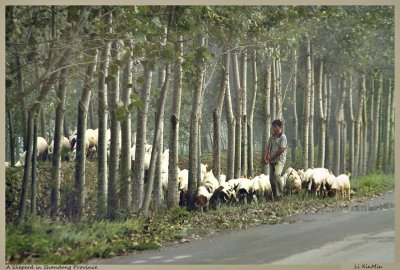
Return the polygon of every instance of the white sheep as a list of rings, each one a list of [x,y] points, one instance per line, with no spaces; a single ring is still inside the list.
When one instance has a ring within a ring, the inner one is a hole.
[[[236,194],[238,190],[237,188],[241,181],[241,179],[239,178],[237,179],[231,179],[226,182],[236,191]]]
[[[207,209],[212,195],[206,188],[205,186],[200,186],[198,189],[195,199],[195,206],[201,209],[201,210],[206,209]]]
[[[186,191],[187,193],[188,187],[188,171],[187,169],[183,169],[178,171],[178,189],[181,190]]]
[[[37,144],[36,155],[38,158],[38,159],[43,161],[47,159],[48,151],[49,146],[48,145],[46,140],[42,137],[37,137]],[[25,150],[20,158],[20,164],[17,163],[16,166],[17,167],[26,165],[25,164],[26,151]]]
[[[220,185],[218,181],[213,174],[212,170],[209,170],[211,171],[205,173],[204,176],[203,180],[200,183],[201,186],[205,186],[210,193],[213,193],[219,186]]]
[[[349,175],[343,174],[342,174],[338,176],[337,175],[336,179],[340,191],[342,195],[342,199],[348,198],[346,199],[350,200],[350,182]]]
[[[298,170],[298,175],[300,176],[302,184],[302,187],[307,187],[310,180],[311,179],[309,179],[314,170],[313,168],[310,168],[305,171],[302,169]]]
[[[321,194],[321,188],[323,184],[330,175],[329,170],[325,168],[315,168],[312,173],[309,179],[308,190],[310,191],[314,191],[316,196],[320,196]]]
[[[262,197],[265,201],[272,198],[272,191],[269,175],[262,174],[253,178],[253,192],[256,196],[258,200],[262,199]]]
[[[331,197],[335,197],[338,190],[339,190],[339,186],[335,175],[331,174],[326,180],[323,184],[324,193],[325,192],[327,192],[328,196]]]
[[[291,194],[296,193],[300,193],[301,192],[302,184],[301,178],[296,170],[291,167],[289,167],[286,172],[287,174],[287,182],[285,187],[286,193],[290,193]]]
[[[60,141],[61,154],[62,160],[67,160],[69,159],[68,154],[69,150],[70,152],[71,146],[69,141],[67,137],[62,136],[60,140]],[[54,149],[54,140],[53,140],[49,147],[48,154],[49,155],[49,159],[51,160]]]
[[[245,178],[240,178],[240,182],[236,190],[237,190],[237,194],[239,201],[239,202],[244,203],[246,199],[247,204],[248,203],[251,203],[253,196],[252,189],[253,191],[253,181],[249,179]]]

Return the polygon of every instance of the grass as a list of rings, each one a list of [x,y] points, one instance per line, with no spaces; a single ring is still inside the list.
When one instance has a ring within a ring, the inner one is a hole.
[[[279,201],[246,205],[221,205],[215,210],[210,210],[206,212],[192,212],[179,207],[153,214],[146,217],[139,216],[127,218],[115,221],[96,221],[89,215],[86,222],[78,223],[69,222],[67,218],[60,217],[60,221],[55,222],[47,219],[49,194],[48,185],[50,180],[45,172],[49,170],[47,165],[41,165],[38,169],[41,176],[38,203],[41,207],[38,220],[30,220],[17,226],[12,222],[7,222],[6,231],[6,263],[19,264],[72,264],[83,263],[95,258],[107,258],[139,251],[157,248],[167,243],[175,243],[201,237],[224,230],[241,229],[262,224],[275,224],[284,222],[286,218],[299,213],[326,211],[337,208],[341,201],[340,199],[327,198],[321,199],[303,194],[288,196]],[[375,172],[366,176],[351,180],[351,184],[354,191],[353,197],[368,197],[386,192],[394,189],[394,176]],[[6,212],[8,221],[12,221],[16,213],[21,172],[20,168],[12,168],[6,171]],[[91,193],[90,197],[95,197],[96,184],[95,173],[95,164],[87,163],[87,187]],[[73,177],[73,170],[65,165],[62,172],[64,177],[61,187],[65,190],[69,190]],[[66,208],[67,194],[61,197],[61,212],[66,216],[69,212],[62,210]],[[95,213],[95,208],[88,199],[87,213]]]

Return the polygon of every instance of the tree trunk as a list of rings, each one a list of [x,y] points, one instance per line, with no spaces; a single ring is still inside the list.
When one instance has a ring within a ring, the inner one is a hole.
[[[390,139],[390,130],[391,120],[390,122],[391,106],[393,97],[392,94],[392,83],[391,78],[389,78],[387,84],[386,90],[387,102],[387,107],[385,108],[384,117],[384,135],[383,142],[384,140],[383,151],[383,159],[382,157],[383,168],[382,168],[385,173],[390,173],[390,161],[389,157],[390,149],[389,151]]]
[[[10,166],[13,167],[14,167],[16,162],[15,154],[16,144],[15,146],[14,123],[14,116],[13,112],[11,108],[7,108],[8,127],[9,137],[10,144],[9,142],[10,150]],[[390,126],[390,121],[389,124],[388,126]]]
[[[310,115],[311,95],[312,87],[311,54],[311,45],[310,38],[306,35],[306,44],[307,52],[306,50],[307,59],[306,63],[307,76],[307,80],[304,99],[303,116],[304,121],[303,132],[303,167],[308,169],[309,163],[309,137],[310,119]]]
[[[138,108],[137,115],[137,124],[136,145],[133,182],[132,191],[132,204],[135,211],[139,211],[142,207],[144,195],[144,151],[144,147],[146,142],[147,132],[147,127],[148,111],[150,99],[150,94],[152,78],[152,71],[150,70],[149,63],[144,62],[143,65],[144,69],[143,72],[145,80],[141,90],[140,97],[143,103],[143,107]]]
[[[271,66],[272,64],[271,71],[272,83],[270,97],[271,97],[270,101],[271,105],[271,118],[272,122],[275,118],[276,120],[276,110],[277,112],[276,105],[276,95],[277,83],[276,60],[276,56],[273,56],[271,60]]]
[[[100,58],[100,62],[98,84],[98,139],[97,154],[98,158],[97,163],[98,167],[97,198],[97,218],[102,219],[106,217],[107,201],[107,187],[108,183],[107,150],[106,134],[108,118],[108,106],[107,98],[108,96],[106,82],[106,78],[108,75],[108,66],[110,46],[110,42],[105,41],[102,50]],[[111,32],[112,14],[105,6],[104,11],[106,14],[104,20],[107,26],[104,34]]]
[[[28,122],[28,130],[27,145],[25,159],[25,163],[23,180],[21,190],[18,221],[20,223],[25,219],[26,215],[26,207],[27,199],[28,183],[30,176],[31,164],[33,152],[33,140],[37,138],[33,138],[34,132],[35,119],[37,119],[40,109],[41,104],[44,99],[50,90],[57,76],[57,72],[53,72],[50,78],[43,83],[40,93],[35,102],[29,111]],[[35,151],[36,154],[36,148]]]
[[[77,137],[76,150],[75,175],[75,180],[74,189],[75,193],[74,200],[74,205],[72,209],[72,216],[74,220],[78,221],[82,220],[84,213],[85,198],[84,194],[85,180],[85,136],[87,125],[87,114],[89,107],[90,98],[94,71],[96,65],[97,51],[96,49],[92,49],[87,52],[88,54],[87,59],[88,65],[84,79],[84,83],[81,98],[78,105]]]
[[[242,117],[243,91],[240,84],[240,77],[238,63],[238,57],[236,53],[234,53],[233,58],[233,75],[235,83],[236,93],[236,98],[237,102],[236,107],[237,107],[235,119],[236,119],[235,142],[235,161],[234,178],[238,178],[242,176],[241,167],[241,140],[242,134],[241,129]]]
[[[395,121],[394,123],[395,112],[395,108],[394,97],[395,99],[394,92],[394,85],[392,84],[392,80],[391,78],[390,83],[391,98],[389,108],[390,106],[390,112],[389,121],[390,125],[389,132],[389,150],[387,159],[388,167],[388,172],[392,173],[393,175],[394,171],[394,155],[394,141],[395,143],[394,134],[394,129]]]
[[[356,87],[358,87],[358,96],[359,104],[356,111],[355,119],[354,126],[355,124],[354,133],[354,159],[352,171],[353,176],[355,179],[359,177],[361,172],[362,172],[361,163],[360,161],[362,157],[361,149],[362,145],[362,138],[361,134],[362,134],[361,126],[363,125],[362,116],[363,109],[365,96],[365,75],[363,75],[360,81],[362,82]]]
[[[297,148],[298,126],[297,105],[297,68],[298,70],[297,64],[298,60],[297,55],[297,50],[293,48],[293,56],[292,54],[293,60],[293,75],[292,86],[293,94],[292,98],[293,120],[293,128],[292,149],[292,167],[297,167],[297,161],[296,163],[297,155]]]
[[[324,111],[325,111],[324,105],[326,105],[326,103],[324,103],[324,96],[327,96],[323,94],[325,88],[323,87],[324,85],[324,74],[323,67],[324,63],[321,59],[319,64],[318,85],[318,111],[320,122],[319,144],[318,157],[318,166],[322,168],[326,167],[324,163],[325,159],[325,149],[326,127],[326,119]]]
[[[280,55],[279,57],[275,59],[276,65],[275,64],[276,72],[276,86],[275,93],[276,107],[276,111],[275,115],[276,119],[280,119],[281,121],[285,120],[283,118],[283,111],[282,86],[281,88],[282,82],[281,84],[282,79],[281,74],[282,76],[281,64]]]
[[[335,127],[336,133],[334,147],[334,163],[333,170],[335,175],[338,175],[343,172],[343,166],[341,166],[342,160],[342,156],[343,152],[342,149],[342,145],[344,141],[343,134],[344,116],[344,112],[345,94],[346,83],[345,78],[342,78],[340,83],[339,81],[340,87],[340,97],[337,106],[335,119],[336,117],[336,129]]]
[[[130,98],[132,86],[132,68],[133,64],[132,57],[132,53],[129,53],[129,58],[123,72],[123,79],[121,96],[121,100],[123,103],[126,111],[126,115],[121,124],[121,150],[120,173],[120,206],[122,211],[128,211],[129,207],[130,182],[131,180],[131,156],[130,152],[131,146],[131,113],[129,109],[130,102]],[[128,46],[131,50],[132,46],[132,42],[128,40]]]
[[[311,94],[310,105],[309,136],[309,150],[308,167],[310,168],[314,167],[314,161],[315,163],[314,156],[314,135],[315,131],[314,128],[314,121],[315,101],[315,74],[314,65],[315,67],[314,60],[314,56],[312,50],[311,51]]]
[[[110,100],[109,105],[111,125],[110,126],[110,141],[109,168],[108,183],[107,206],[107,219],[114,220],[117,216],[119,190],[118,192],[117,182],[119,178],[119,160],[120,128],[120,124],[117,117],[119,94],[119,70],[118,61],[120,61],[119,56],[119,48],[118,40],[114,40],[111,44],[111,58],[109,74],[110,78],[109,86]]]
[[[371,143],[374,145],[373,158],[373,169],[379,170],[379,153],[378,149],[381,141],[380,131],[381,129],[379,124],[380,122],[380,115],[381,99],[383,83],[382,72],[379,72],[378,77],[378,84],[376,90],[375,88],[374,101],[374,141]]]
[[[46,139],[49,139],[46,133],[46,119],[45,114],[43,106],[40,111],[40,136]]]
[[[214,130],[213,147],[213,168],[214,174],[220,183],[221,165],[221,114],[223,107],[225,93],[227,84],[227,80],[229,79],[229,61],[228,52],[224,53],[222,58],[221,79],[219,92],[218,97],[213,114],[213,121],[214,125],[213,126]]]
[[[37,139],[39,118],[40,117],[36,116],[37,117],[34,121],[33,136],[33,150],[34,148],[32,155],[32,169],[31,190],[31,218],[36,219],[37,199],[36,193],[37,173],[37,153],[36,155],[37,149]]]
[[[227,179],[232,179],[234,178],[235,156],[235,120],[232,107],[230,84],[229,76],[227,74],[227,82],[225,94],[225,104],[226,114],[227,132],[228,136],[227,157],[226,156],[227,164],[227,171],[226,173]],[[230,60],[230,52],[228,50],[228,56],[227,56]]]
[[[373,144],[375,140],[374,137],[375,134],[374,129],[374,125],[375,99],[375,92],[376,94],[375,85],[375,76],[374,74],[370,76],[371,78],[369,95],[368,103],[367,103],[369,110],[367,110],[368,120],[368,132],[369,130],[368,139],[369,142],[368,147],[368,158],[367,169],[367,173],[371,172],[374,168],[374,151],[375,147]]]
[[[248,149],[247,126],[247,57],[247,50],[246,47],[242,53],[241,65],[240,84],[242,91],[242,122],[241,126],[242,132],[242,136],[241,141],[242,139],[241,160],[241,169],[242,173],[240,173],[246,177],[248,176],[248,167],[247,160],[248,158],[247,153]]]
[[[68,124],[67,120],[67,116],[65,115],[67,115],[64,111],[63,124],[63,135],[67,138],[69,138],[70,137],[69,132]]]
[[[183,45],[182,37],[181,35],[179,41],[176,46],[176,50],[178,55],[178,58],[175,64],[174,83],[174,91],[172,104],[171,111],[172,113],[171,118],[170,141],[170,145],[168,175],[168,192],[167,203],[168,209],[177,205],[179,201],[178,190],[178,170],[178,157],[179,129],[179,125],[181,102],[182,84],[183,74],[182,67]]]
[[[269,165],[265,164],[264,157],[267,151],[268,140],[270,136],[271,126],[271,100],[270,102],[271,96],[271,63],[271,59],[270,52],[267,52],[265,59],[266,65],[264,73],[264,88],[265,94],[264,109],[264,115],[263,120],[264,118],[263,129],[263,136],[262,151],[261,164],[262,172],[267,175],[269,172]]]
[[[349,74],[349,92],[348,90],[349,96],[349,103],[348,103],[350,115],[350,126],[351,124],[350,130],[349,157],[349,162],[347,168],[348,171],[354,172],[353,167],[354,169],[355,157],[355,130],[356,126],[355,122],[356,122],[353,109],[353,79],[352,74]]]
[[[195,89],[193,95],[193,99],[191,117],[189,145],[189,166],[188,201],[188,208],[193,210],[194,206],[194,201],[197,190],[198,168],[198,153],[199,125],[200,119],[199,117],[201,109],[202,84],[204,76],[205,65],[204,62],[205,60],[202,55],[198,55],[196,59],[196,68],[197,74],[194,85]],[[204,49],[205,39],[201,37],[201,49]]]
[[[28,182],[30,177],[31,171],[31,163],[33,151],[33,142],[34,122],[34,118],[35,118],[34,114],[29,114],[28,120],[27,139],[27,144],[28,146],[26,150],[24,172],[23,180],[21,189],[19,209],[18,222],[21,223],[25,220],[26,214],[26,207],[28,191]]]
[[[330,131],[331,115],[332,115],[331,111],[332,104],[331,100],[332,88],[332,80],[328,74],[326,77],[326,95],[325,99],[326,105],[326,109],[325,113],[326,117],[326,131]],[[330,144],[330,139],[329,132],[325,138],[325,161],[324,163],[326,167],[327,168],[333,171],[333,166],[331,162],[331,154],[330,156],[331,151]]]
[[[55,220],[58,213],[59,207],[59,203],[60,196],[59,192],[60,186],[60,177],[61,155],[61,147],[62,131],[64,116],[65,106],[66,90],[68,71],[67,64],[68,66],[68,62],[69,52],[62,63],[63,68],[60,72],[60,78],[58,86],[57,95],[59,102],[56,111],[55,128],[53,142],[52,166],[51,179],[51,185],[50,208],[50,215],[53,220]]]
[[[367,172],[368,156],[369,154],[368,141],[369,123],[367,105],[367,100],[366,96],[365,96],[364,100],[363,109],[363,139],[362,137],[363,142],[363,146],[362,165],[362,173],[359,175],[365,175]],[[363,87],[366,89],[365,85],[366,83],[365,77],[363,77]],[[365,94],[367,93],[365,89]]]
[[[23,149],[26,149],[28,145],[28,108],[25,95],[23,94],[24,92],[24,86],[22,74],[22,68],[20,56],[17,46],[14,46],[15,52],[14,54],[16,59],[17,73],[17,85],[18,91],[21,95],[22,96],[21,101],[22,111],[21,109],[22,118],[21,116],[22,121],[23,141]]]
[[[257,52],[254,48],[252,55],[253,55],[252,60],[253,83],[253,85],[254,89],[252,93],[250,108],[249,110],[248,133],[248,174],[246,174],[250,177],[253,177],[254,171],[254,154],[253,123],[254,113],[256,101],[258,86],[257,66],[257,62],[256,55],[257,57]]]

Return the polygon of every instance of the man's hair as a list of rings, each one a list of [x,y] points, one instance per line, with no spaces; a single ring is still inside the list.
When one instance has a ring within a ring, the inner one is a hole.
[[[277,119],[272,122],[272,126],[276,126],[275,125],[280,127],[281,129],[282,127],[282,121],[278,119]]]

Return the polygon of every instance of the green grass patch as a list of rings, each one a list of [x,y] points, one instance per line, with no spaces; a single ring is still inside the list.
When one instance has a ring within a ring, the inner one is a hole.
[[[394,175],[390,174],[383,174],[379,172],[375,172],[370,174],[351,181],[351,187],[355,192],[355,196],[370,196],[389,191],[394,189],[395,184],[394,181]]]

